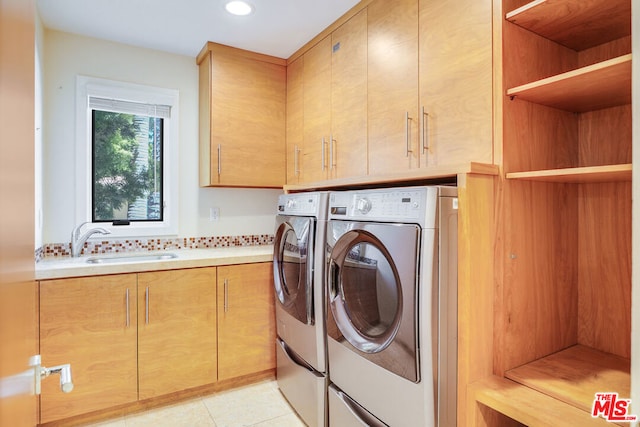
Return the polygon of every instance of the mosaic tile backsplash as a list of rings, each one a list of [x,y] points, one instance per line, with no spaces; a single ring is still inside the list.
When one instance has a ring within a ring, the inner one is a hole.
[[[191,237],[187,238],[152,238],[148,239],[142,238],[136,239],[92,241],[86,243],[80,255],[106,254],[130,252],[139,252],[163,250],[195,249],[240,246],[252,246],[273,244],[274,235],[243,235],[237,236]],[[46,257],[59,257],[70,256],[70,243],[49,243],[35,251],[36,262]]]

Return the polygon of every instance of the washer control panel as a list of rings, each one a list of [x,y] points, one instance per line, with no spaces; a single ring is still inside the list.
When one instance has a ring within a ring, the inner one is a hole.
[[[278,205],[278,214],[283,214],[311,216],[317,214],[320,207],[320,194],[314,193],[305,194],[304,192],[299,194],[288,194],[279,196]]]

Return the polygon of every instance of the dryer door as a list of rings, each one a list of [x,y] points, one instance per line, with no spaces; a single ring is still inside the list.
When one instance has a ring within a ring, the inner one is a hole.
[[[274,251],[273,264],[275,293],[278,302],[288,313],[301,322],[310,325],[314,324],[312,280],[313,250],[314,219],[306,217],[277,217],[277,228],[274,240]]]
[[[328,224],[328,245],[332,246],[329,257],[328,284],[329,311],[327,333],[332,338],[386,369],[412,381],[419,381],[417,349],[417,258],[420,229],[415,225],[352,223],[333,221]]]

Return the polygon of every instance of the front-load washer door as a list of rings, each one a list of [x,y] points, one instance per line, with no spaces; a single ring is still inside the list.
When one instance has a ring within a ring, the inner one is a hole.
[[[273,264],[275,293],[277,301],[284,309],[296,319],[305,324],[314,325],[312,269],[313,265],[313,245],[314,219],[306,217],[277,217],[277,227],[274,240],[274,255]]]
[[[330,309],[327,318],[327,332],[330,337],[374,363],[400,376],[415,382],[420,380],[419,370],[417,316],[417,295],[418,247],[420,239],[420,227],[410,224],[384,224],[329,221],[327,233],[328,269],[328,300]]]

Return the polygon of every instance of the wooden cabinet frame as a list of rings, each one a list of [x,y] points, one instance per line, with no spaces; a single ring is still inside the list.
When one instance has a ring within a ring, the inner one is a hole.
[[[70,363],[75,387],[71,395],[65,395],[59,389],[59,382],[51,380],[42,383],[41,424],[63,425],[99,420],[114,414],[164,404],[172,400],[214,391],[273,377],[275,370],[275,302],[271,262],[48,280],[40,281],[40,331],[41,353],[50,365]],[[224,286],[225,278],[230,292],[225,300]],[[225,301],[230,305],[225,313]],[[221,278],[217,284],[218,270]]]

